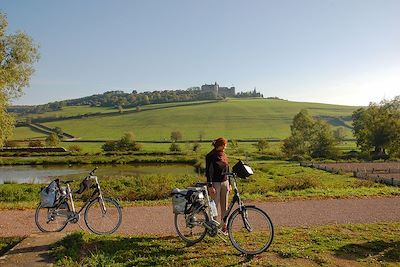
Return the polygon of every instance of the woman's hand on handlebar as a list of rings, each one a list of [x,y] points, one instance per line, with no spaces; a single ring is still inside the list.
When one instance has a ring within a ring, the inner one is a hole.
[[[215,196],[216,192],[216,189],[215,188],[211,186],[212,187],[208,187],[208,192],[211,197]]]

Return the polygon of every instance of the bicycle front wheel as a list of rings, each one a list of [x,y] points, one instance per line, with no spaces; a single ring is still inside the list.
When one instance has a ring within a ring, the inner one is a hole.
[[[236,249],[245,254],[250,255],[255,255],[263,252],[271,245],[274,234],[273,223],[265,211],[253,206],[243,206],[242,211],[239,208],[234,211],[228,221],[228,228],[229,238]]]
[[[207,213],[203,210],[198,210],[194,212],[189,214],[175,214],[174,222],[176,230],[181,239],[187,243],[188,245],[192,245],[201,241],[205,236],[208,230],[204,227],[204,223],[209,220]]]
[[[105,208],[104,210],[100,198],[96,198],[90,202],[85,211],[84,218],[86,224],[90,231],[96,234],[111,234],[115,232],[119,227],[122,221],[122,210],[120,206],[117,201],[111,198],[103,197],[103,203]]]
[[[65,228],[68,223],[69,207],[67,203],[62,203],[59,207],[55,208],[47,208],[43,207],[39,204],[35,212],[35,221],[36,225],[40,231],[45,232],[57,232],[61,231]]]

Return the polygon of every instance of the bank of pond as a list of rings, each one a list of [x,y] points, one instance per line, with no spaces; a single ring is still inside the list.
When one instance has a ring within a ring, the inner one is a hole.
[[[249,163],[255,172],[249,179],[238,181],[239,189],[244,200],[277,200],[297,198],[320,198],[386,196],[400,195],[400,188],[381,184],[355,178],[346,173],[331,173],[283,161],[251,161]],[[200,181],[205,182],[205,177],[197,168],[191,164],[152,163],[147,164],[100,165],[97,174],[103,191],[105,195],[114,197],[126,205],[135,205],[135,203],[169,203],[171,189],[188,187]],[[58,178],[62,180],[75,180],[71,185],[73,190],[78,188],[81,181],[93,167],[93,165],[64,165],[44,166],[0,166],[0,208],[32,208],[36,206],[39,200],[39,189],[53,179]],[[84,196],[77,196],[79,198],[86,198]]]

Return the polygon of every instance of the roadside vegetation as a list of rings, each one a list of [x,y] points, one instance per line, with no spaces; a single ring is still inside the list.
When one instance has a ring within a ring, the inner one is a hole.
[[[385,196],[400,196],[400,188],[352,178],[349,174],[335,174],[315,169],[300,166],[296,163],[290,163],[282,161],[253,161],[249,163],[256,173],[247,180],[239,180],[239,188],[242,198],[249,201],[258,200],[284,200],[296,198],[323,198]],[[143,205],[170,204],[170,193],[173,188],[184,188],[190,186],[199,181],[204,181],[204,177],[195,173],[178,176],[172,173],[145,174],[136,176],[127,176],[116,178],[99,178],[104,194],[117,198],[125,205]],[[39,192],[42,185],[32,184],[0,184],[0,208],[35,208],[39,200]],[[81,178],[72,183],[72,188],[78,188]]]
[[[400,223],[379,223],[375,224],[364,224],[332,225],[294,228],[282,227],[277,227],[274,242],[268,251],[251,258],[247,258],[239,254],[229,243],[225,245],[220,239],[207,237],[204,241],[193,246],[187,246],[177,237],[139,236],[96,236],[88,233],[78,232],[71,234],[53,246],[53,254],[56,259],[56,266],[322,266],[398,266],[400,262]]]

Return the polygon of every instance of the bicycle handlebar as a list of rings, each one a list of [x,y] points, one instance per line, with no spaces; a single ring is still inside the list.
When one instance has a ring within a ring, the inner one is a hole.
[[[99,168],[97,167],[95,167],[89,174],[90,176],[94,175],[95,171]]]
[[[232,172],[225,172],[227,173],[222,173],[222,175],[225,175],[229,177],[235,177],[236,175],[236,173]]]

